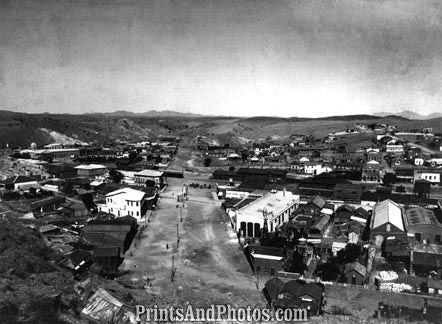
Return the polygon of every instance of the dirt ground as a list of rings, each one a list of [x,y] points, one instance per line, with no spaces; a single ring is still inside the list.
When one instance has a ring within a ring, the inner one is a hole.
[[[146,305],[184,305],[188,302],[198,306],[213,304],[247,305],[264,307],[266,302],[261,291],[262,287],[258,290],[251,270],[231,228],[227,218],[213,192],[206,189],[190,189],[189,200],[180,211],[184,222],[180,222],[180,213],[175,196],[187,179],[168,179],[169,186],[161,196],[158,210],[153,213],[150,223],[142,234],[140,239],[136,238],[127,254],[120,270],[127,272],[122,279],[126,281],[135,280],[143,281],[147,278],[152,280],[152,288],[138,289],[135,294],[138,301]],[[171,279],[172,256],[174,256],[176,271],[173,283]],[[177,222],[180,240],[177,247]]]

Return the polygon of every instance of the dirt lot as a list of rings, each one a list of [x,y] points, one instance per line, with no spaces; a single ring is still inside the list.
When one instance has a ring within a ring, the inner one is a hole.
[[[244,256],[237,243],[236,236],[231,229],[226,216],[220,207],[220,202],[214,199],[213,192],[203,189],[194,189],[190,191],[189,200],[182,209],[183,223],[180,222],[180,213],[177,207],[176,194],[187,179],[169,179],[169,187],[161,196],[159,208],[153,215],[148,227],[132,245],[131,250],[126,253],[126,258],[120,269],[128,273],[122,278],[127,281],[134,280],[152,279],[152,287],[145,290],[138,289],[135,294],[139,302],[147,305],[154,303],[161,305],[183,305],[187,302],[202,306],[214,303],[219,303],[237,305],[254,305],[265,306],[265,300],[261,291],[257,290],[251,270]],[[171,283],[171,270],[172,256],[175,257],[176,276]],[[180,242],[177,249],[177,221],[180,238]]]

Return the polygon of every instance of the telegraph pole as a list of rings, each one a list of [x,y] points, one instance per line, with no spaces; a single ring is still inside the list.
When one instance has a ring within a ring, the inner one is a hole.
[[[180,240],[179,233],[179,226],[178,221],[176,225],[177,240],[177,248],[178,248]]]
[[[174,280],[175,273],[176,269],[174,265],[174,257],[175,259],[174,255],[172,255],[172,259],[171,272],[171,282],[175,281]]]

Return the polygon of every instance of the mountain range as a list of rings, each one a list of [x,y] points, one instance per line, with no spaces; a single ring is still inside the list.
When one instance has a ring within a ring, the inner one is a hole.
[[[433,113],[426,115],[420,114],[407,110],[395,113],[387,112],[379,112],[373,113],[374,116],[383,117],[390,116],[394,116],[401,117],[412,120],[426,120],[431,119],[438,118],[442,117],[442,113]]]

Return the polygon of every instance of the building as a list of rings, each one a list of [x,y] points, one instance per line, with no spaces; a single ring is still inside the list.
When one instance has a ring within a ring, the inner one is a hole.
[[[283,266],[284,253],[284,249],[280,248],[267,247],[263,246],[257,246],[251,248],[251,258],[256,275],[257,274],[264,276],[274,276],[277,272],[282,270]]]
[[[332,171],[332,168],[329,166],[323,165],[322,163],[312,162],[305,162],[304,165],[304,170],[303,170],[305,174],[314,175],[318,175],[323,173],[327,173]]]
[[[307,215],[316,216],[320,215],[321,211],[326,205],[326,200],[319,196],[316,196],[316,197],[312,199],[305,204],[304,205],[300,205],[298,209],[296,210],[296,214],[303,214]]]
[[[80,165],[75,167],[76,170],[77,168],[77,174],[79,177],[83,177],[94,178],[98,176],[104,176],[108,171],[107,167],[103,165],[95,164],[89,164],[87,165]]]
[[[299,280],[292,280],[285,282],[278,278],[274,278],[268,281],[267,281],[263,290],[265,296],[270,306],[276,309],[299,308],[306,309],[309,316],[318,315],[320,314],[322,308],[324,291],[324,286],[320,283],[306,282]]]
[[[138,220],[145,216],[147,209],[147,194],[143,191],[137,190],[130,188],[123,188],[115,191],[109,192],[105,197],[106,201],[106,205],[98,205],[99,212],[100,211],[112,214],[118,217],[120,217],[128,215],[134,217]]]
[[[349,284],[358,285],[363,285],[364,283],[367,271],[366,272],[366,267],[359,262],[360,261],[356,261],[351,263],[346,264],[344,269],[343,276],[344,281]]]
[[[414,170],[414,181],[421,180],[425,180],[429,181],[433,184],[439,184],[440,182],[440,175],[442,171],[441,170],[431,169],[422,169],[418,170]]]
[[[403,145],[397,144],[387,144],[386,147],[386,151],[387,153],[400,154],[404,153],[404,149]]]
[[[338,200],[349,201],[360,201],[360,199],[362,192],[362,186],[358,184],[346,183],[339,183],[335,185],[334,190],[334,198]]]
[[[380,183],[382,179],[383,175],[382,168],[378,161],[372,160],[364,164],[362,171],[362,181],[367,182],[376,182]]]
[[[405,216],[407,227],[408,237],[414,237],[416,242],[436,243],[438,244],[442,243],[441,237],[442,233],[442,226],[437,219],[433,211],[422,207],[414,207],[406,210]]]
[[[244,237],[260,237],[265,224],[266,224],[268,232],[275,232],[278,226],[289,220],[289,218],[294,212],[298,206],[300,201],[299,196],[285,190],[281,191],[274,191],[263,196],[253,201],[241,208],[231,213],[232,223],[236,224],[234,229]]]
[[[31,188],[35,188],[35,189],[39,188],[39,185],[36,179],[31,177],[25,176],[23,176],[19,175],[21,176],[17,176],[11,177],[6,179],[1,183],[4,188],[10,190],[28,190]]]
[[[144,171],[138,172],[134,174],[134,180],[136,185],[144,187],[152,187],[163,188],[166,184],[166,179],[165,174],[164,172],[150,169],[145,169]]]
[[[427,276],[430,271],[434,271],[438,274],[438,278],[442,278],[442,245],[436,244],[431,244],[415,243],[411,250],[410,257],[410,262],[412,267],[411,271],[415,271],[415,273],[422,275]]]
[[[371,237],[374,238],[377,236],[382,236],[384,239],[394,237],[396,238],[406,236],[406,230],[404,222],[403,209],[402,207],[391,200],[388,199],[376,204],[373,209],[373,211],[370,229],[371,229]]]

